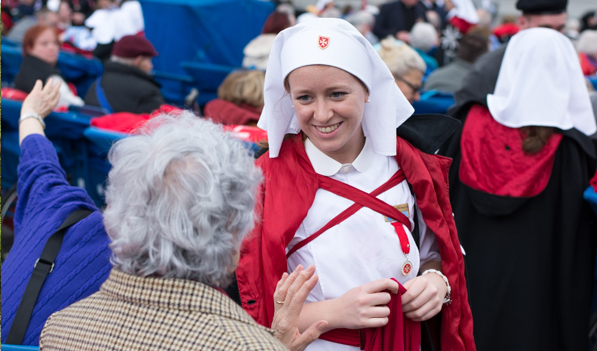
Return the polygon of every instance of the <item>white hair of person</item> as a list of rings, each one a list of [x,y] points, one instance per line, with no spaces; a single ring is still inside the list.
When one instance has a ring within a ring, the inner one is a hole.
[[[596,123],[578,56],[571,42],[567,37],[555,30],[544,28],[529,28],[521,31],[511,38],[506,49],[499,73],[494,93],[487,95],[487,105],[492,116],[498,123],[511,128],[518,128],[526,126],[539,126],[554,127],[564,130],[575,128],[586,135],[591,135],[597,131]]]
[[[437,32],[434,26],[429,23],[420,22],[415,24],[411,30],[410,35],[411,39],[411,46],[422,51],[426,53],[430,51],[433,47],[437,46],[438,42],[438,37]]]
[[[418,53],[406,44],[402,43],[398,44],[394,38],[388,38],[381,41],[381,46],[378,52],[380,56],[392,73],[399,76],[403,76],[412,70],[417,70],[424,73],[426,70],[426,65],[424,61]]]
[[[586,30],[581,33],[576,46],[577,51],[591,55],[597,57],[597,30]]]
[[[106,202],[108,206],[104,212],[104,224],[112,242],[110,246],[113,252],[112,262],[114,266],[127,273],[142,277],[153,276],[194,280],[212,286],[224,286],[229,283],[230,275],[235,266],[235,257],[243,239],[253,226],[256,189],[262,178],[261,173],[254,165],[253,158],[242,142],[222,130],[221,126],[199,118],[190,112],[183,112],[177,116],[164,114],[154,118],[138,134],[118,141],[111,149],[108,156],[112,168],[109,174],[106,192]]]
[[[346,20],[350,23],[356,28],[360,31],[361,31],[361,27],[364,25],[370,26],[372,28],[375,22],[375,16],[371,13],[367,11],[363,10],[360,11],[347,17]]]
[[[490,12],[484,9],[477,9],[477,14],[479,18],[479,21],[477,25],[482,28],[490,29],[492,24],[493,20],[492,16]]]

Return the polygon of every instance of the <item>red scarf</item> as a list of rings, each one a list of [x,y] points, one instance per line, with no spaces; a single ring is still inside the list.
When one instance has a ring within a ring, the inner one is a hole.
[[[319,184],[318,178],[306,154],[301,134],[284,141],[279,156],[270,160],[268,152],[256,162],[262,168],[265,179],[255,209],[262,219],[257,222],[255,228],[243,245],[240,263],[236,271],[237,279],[243,308],[260,324],[270,327],[274,312],[273,292],[278,281],[287,269],[286,248],[304,219],[314,200]],[[452,303],[443,307],[441,337],[442,351],[465,351],[476,350],[472,333],[472,317],[469,305],[464,274],[464,262],[449,201],[447,177],[451,160],[442,156],[426,154],[418,150],[401,138],[397,138],[397,163],[404,171],[407,181],[411,184],[426,225],[435,233],[442,260],[442,270],[450,282],[452,289]]]
[[[495,121],[487,107],[476,105],[471,108],[464,125],[461,140],[461,152],[462,156],[459,174],[461,181],[471,188],[495,195],[517,197],[529,197],[536,196],[544,190],[549,180],[555,159],[555,154],[563,135],[554,133],[548,140],[542,150],[535,154],[530,155],[525,153],[522,148],[523,137],[518,129],[507,127]]]

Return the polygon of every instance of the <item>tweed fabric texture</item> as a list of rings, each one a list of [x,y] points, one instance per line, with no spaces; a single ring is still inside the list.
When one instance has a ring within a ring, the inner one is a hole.
[[[40,350],[287,350],[273,335],[271,330],[257,324],[244,310],[225,295],[214,289],[198,282],[181,279],[145,278],[134,276],[114,268],[105,283],[101,286],[100,291],[50,316],[42,332],[40,339]]]

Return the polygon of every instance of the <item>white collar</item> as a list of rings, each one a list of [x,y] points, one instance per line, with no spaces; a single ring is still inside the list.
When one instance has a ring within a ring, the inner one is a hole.
[[[332,176],[339,172],[343,166],[351,166],[360,173],[367,171],[370,167],[376,154],[372,148],[368,138],[365,139],[365,145],[357,157],[352,164],[342,164],[330,157],[320,150],[307,138],[304,143],[307,155],[316,173],[326,176]]]

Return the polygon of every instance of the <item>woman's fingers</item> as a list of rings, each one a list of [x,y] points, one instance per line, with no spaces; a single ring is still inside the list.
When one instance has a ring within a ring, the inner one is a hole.
[[[279,282],[274,293],[274,303],[277,305],[281,305],[285,301],[288,290],[292,284],[296,279],[298,275],[303,268],[302,265],[298,265],[292,273],[287,276],[281,284]]]
[[[363,287],[367,293],[373,293],[388,290],[394,294],[398,293],[399,286],[397,282],[391,279],[379,279],[366,284]]]
[[[314,274],[315,268],[312,264],[306,269],[301,271],[297,276],[294,282],[288,289],[285,302],[290,312],[297,312],[297,316],[304,305],[304,302],[312,289],[316,284],[318,280],[318,276]]]
[[[284,300],[279,300],[280,293],[280,289],[288,277],[288,273],[284,272],[281,278],[277,284],[276,287],[274,294],[274,307],[275,311],[278,311],[282,306],[282,305],[275,302],[276,301],[282,301]]]

